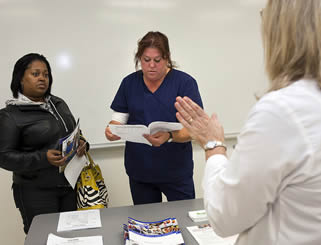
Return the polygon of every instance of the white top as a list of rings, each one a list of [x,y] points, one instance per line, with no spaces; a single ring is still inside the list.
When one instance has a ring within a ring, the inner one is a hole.
[[[122,124],[126,124],[128,120],[129,116],[129,113],[124,113],[113,111],[112,118],[112,120],[119,122]]]
[[[316,82],[311,80],[301,80],[285,88],[267,94],[254,106],[245,125],[238,138],[238,143],[229,161],[224,155],[215,155],[209,158],[206,165],[203,183],[205,208],[212,226],[216,233],[221,236],[229,236],[233,234],[241,233],[236,244],[241,245],[321,245],[321,91],[317,86]]]

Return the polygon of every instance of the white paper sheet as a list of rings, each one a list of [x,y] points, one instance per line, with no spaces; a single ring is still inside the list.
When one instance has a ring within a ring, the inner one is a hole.
[[[199,245],[209,245],[207,244],[216,245],[232,245],[234,244],[236,240],[238,235],[232,236],[225,238],[223,238],[217,235],[209,224],[205,225],[196,226],[186,227],[187,229],[192,235]]]
[[[47,244],[45,245],[89,245],[87,244],[94,245],[103,245],[103,237],[101,236],[95,236],[83,237],[65,238],[57,236],[51,233],[48,235]]]
[[[85,167],[87,160],[85,156],[79,157],[78,155],[75,155],[67,165],[64,171],[64,174],[67,180],[72,187],[75,188],[76,183],[79,176],[83,168],[84,167]]]
[[[111,131],[113,134],[118,136],[123,140],[151,145],[151,143],[146,140],[143,136],[145,134],[154,134],[161,131],[166,132],[179,130],[183,128],[183,126],[179,123],[154,121],[156,122],[152,122],[147,128],[145,125],[116,125],[110,124],[109,127]]]
[[[93,209],[92,210],[76,211],[68,212],[64,212],[60,213],[59,218],[57,230],[57,232],[66,231],[77,230],[86,229],[97,228],[101,227],[100,209]]]
[[[184,244],[184,241],[182,236],[181,233],[173,233],[169,235],[161,236],[157,236],[151,237],[139,235],[129,231],[130,243],[134,244],[149,245],[173,245]]]
[[[195,222],[200,222],[208,220],[207,214],[205,210],[197,210],[195,211],[190,211],[188,212],[188,216]]]

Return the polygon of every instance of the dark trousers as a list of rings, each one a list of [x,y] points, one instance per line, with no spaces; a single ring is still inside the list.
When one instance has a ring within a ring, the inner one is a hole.
[[[64,187],[42,188],[30,185],[17,184],[13,184],[13,193],[16,206],[19,210],[21,214],[23,220],[24,228],[24,232],[27,234],[29,230],[32,220],[36,215],[50,213],[54,213],[68,211],[72,211],[76,210],[76,192],[70,187]]]
[[[129,180],[130,184],[130,187],[132,198],[134,205],[161,202],[162,200],[162,193],[165,195],[168,201],[184,200],[189,199],[195,199],[195,192],[193,178],[192,176],[181,181],[170,183],[145,183],[136,181],[130,178]]]

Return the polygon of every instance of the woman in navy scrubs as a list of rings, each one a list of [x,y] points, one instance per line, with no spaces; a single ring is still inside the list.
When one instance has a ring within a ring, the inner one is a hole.
[[[138,43],[138,49],[135,57],[136,71],[124,78],[110,107],[114,111],[110,124],[143,124],[147,126],[152,122],[156,121],[177,122],[174,104],[177,96],[187,96],[191,98],[202,107],[202,102],[197,84],[194,78],[187,74],[174,68],[170,55],[169,43],[167,37],[159,32],[148,32]],[[145,137],[152,145],[130,142],[126,142],[125,157],[125,165],[129,180],[132,197],[134,204],[142,204],[158,202],[162,201],[162,193],[166,196],[168,201],[191,199],[195,198],[195,194],[193,178],[193,159],[191,139],[188,131],[184,128],[178,131],[168,132],[159,132]],[[104,132],[108,140],[113,141],[120,139],[117,135],[113,135],[108,126]],[[142,70],[137,70],[140,64]]]

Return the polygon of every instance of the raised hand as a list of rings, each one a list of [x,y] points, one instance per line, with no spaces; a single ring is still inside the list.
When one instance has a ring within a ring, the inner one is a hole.
[[[176,98],[175,106],[178,112],[176,114],[177,119],[179,120],[188,131],[191,137],[194,139],[203,147],[208,141],[213,140],[220,141],[224,142],[224,132],[223,128],[219,122],[217,116],[214,114],[210,117],[206,114],[202,108],[191,100],[190,98],[186,97],[182,98],[181,96]]]

